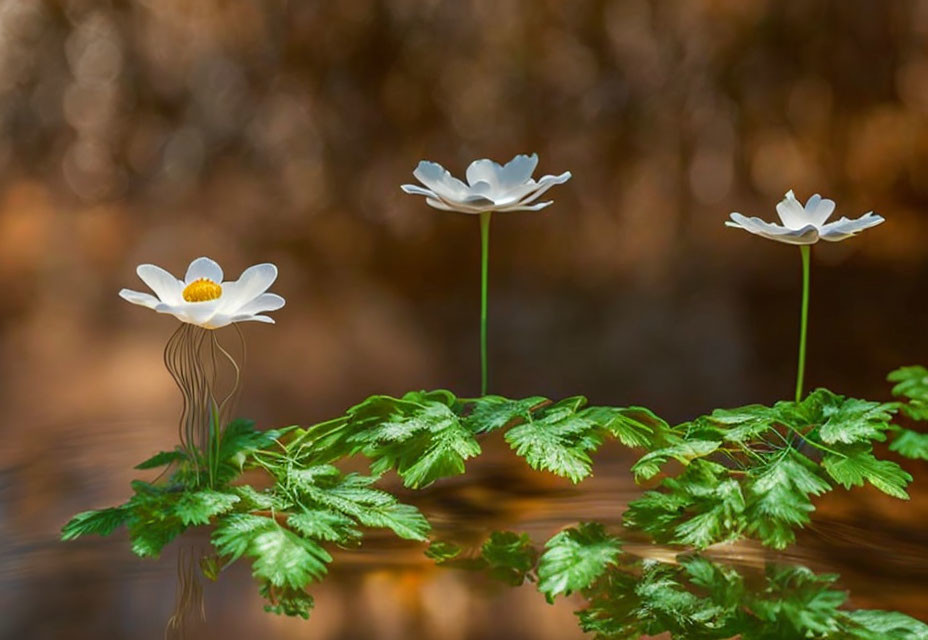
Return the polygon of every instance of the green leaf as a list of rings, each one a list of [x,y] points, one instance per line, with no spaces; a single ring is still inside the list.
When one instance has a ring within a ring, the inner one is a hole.
[[[701,492],[696,494],[701,503],[698,508],[700,512],[677,526],[674,541],[699,548],[704,548],[715,542],[733,538],[735,534],[740,533],[740,524],[745,507],[745,502],[739,483],[733,479],[721,482],[709,492]]]
[[[288,525],[307,538],[313,538],[333,542],[344,543],[361,537],[361,532],[354,528],[354,520],[341,513],[327,510],[307,510],[292,514],[287,519]]]
[[[570,528],[560,532],[551,538],[546,544],[538,565],[539,589],[550,602],[558,594],[567,594],[588,587],[605,571],[607,567],[614,564],[620,552],[621,544],[618,539],[607,534],[603,526],[597,523],[581,523],[575,528]]]
[[[547,470],[576,482],[590,475],[592,462],[589,453],[602,443],[602,431],[597,423],[577,413],[586,402],[585,398],[575,397],[563,400],[537,412],[531,421],[515,426],[507,432],[505,439],[519,456],[523,457],[534,470]]]
[[[878,460],[868,451],[849,452],[845,457],[827,453],[822,463],[829,474],[835,481],[847,488],[854,486],[862,486],[865,480],[883,492],[901,499],[910,498],[904,489],[912,479],[911,475],[906,472],[896,463],[886,460]]]
[[[422,488],[440,478],[463,473],[466,460],[480,453],[480,448],[471,432],[465,428],[449,406],[455,397],[448,392],[411,392],[398,399],[385,396],[374,396],[349,411],[349,421],[346,431],[351,435],[341,435],[350,446],[349,452],[361,452],[372,460],[371,471],[378,474],[392,468],[404,479],[405,487]]]
[[[158,519],[142,522],[134,518],[128,523],[132,552],[141,557],[158,557],[165,546],[184,531],[184,527],[176,518]]]
[[[278,526],[272,518],[249,514],[232,514],[221,519],[212,535],[212,543],[220,555],[229,556],[229,563],[233,562],[247,553],[255,537],[263,532],[269,531]]]
[[[519,400],[513,400],[500,396],[490,395],[476,399],[469,404],[470,412],[464,419],[463,423],[466,429],[475,434],[487,433],[504,427],[518,421],[530,421],[532,417],[531,411],[551,401],[543,397],[535,396]]]
[[[308,619],[314,606],[314,598],[303,589],[276,586],[269,581],[264,580],[259,590],[260,595],[270,602],[263,607],[266,612],[300,618]]]
[[[689,464],[693,459],[706,456],[714,452],[721,446],[721,442],[702,440],[684,440],[667,447],[655,450],[644,455],[633,465],[632,470],[637,480],[652,478],[660,472],[662,466],[673,459],[685,465]]]
[[[517,586],[523,584],[538,560],[538,554],[533,545],[530,537],[526,534],[517,534],[513,532],[494,531],[483,545],[481,549],[481,557],[486,561],[491,577],[513,586]]]
[[[61,536],[62,541],[72,540],[84,535],[93,534],[103,536],[108,536],[117,528],[126,522],[129,514],[125,506],[121,506],[103,509],[87,511],[77,514],[62,527]]]
[[[301,588],[313,580],[320,580],[327,573],[326,564],[332,560],[331,556],[321,547],[313,541],[299,536],[290,531],[279,526],[275,526],[255,535],[251,540],[245,553],[255,558],[253,565],[253,574],[257,577],[266,579],[275,586],[285,586],[297,589]]]
[[[855,633],[854,637],[859,637],[868,640],[879,640],[891,638],[895,640],[928,640],[928,625],[922,622],[901,613],[876,610],[859,610],[843,613],[851,623],[851,628]],[[867,632],[866,634],[861,634],[858,628]]]
[[[389,504],[372,506],[365,509],[357,516],[363,525],[376,528],[388,528],[401,538],[426,542],[431,526],[422,514],[414,506],[395,502]]]
[[[433,541],[425,551],[425,555],[440,565],[456,558],[462,553],[462,549],[459,545],[445,541]]]
[[[233,514],[219,519],[212,537],[213,543],[220,555],[229,556],[229,564],[244,555],[254,558],[253,573],[256,577],[265,579],[275,586],[284,586],[297,589],[302,588],[312,580],[320,580],[326,573],[326,563],[331,561],[330,555],[315,542],[281,527],[274,519],[250,514]]]
[[[178,448],[171,451],[162,451],[135,466],[136,470],[145,470],[169,465],[173,463],[185,461],[188,457],[182,449]]]
[[[906,397],[910,401],[900,407],[908,416],[916,420],[928,420],[928,369],[921,366],[906,366],[889,373],[887,380],[896,383],[892,389],[892,395]]]
[[[709,416],[705,416],[696,420],[692,424],[696,429],[701,431],[715,428],[717,435],[710,432],[705,434],[711,437],[721,437],[730,442],[744,442],[758,437],[781,422],[781,414],[777,406],[771,407],[757,404],[753,404],[733,409],[716,409]]]
[[[847,398],[836,406],[826,407],[824,411],[826,420],[819,430],[819,434],[823,442],[829,444],[840,443],[851,444],[862,441],[873,440],[883,441],[886,437],[884,431],[889,428],[893,411],[890,405],[851,398]]]
[[[210,523],[211,518],[228,511],[241,500],[239,496],[231,493],[225,493],[209,489],[205,489],[193,492],[189,491],[182,493],[175,506],[175,512],[185,526],[194,525],[205,525]]]
[[[771,464],[761,471],[750,486],[750,498],[747,513],[748,533],[758,533],[763,543],[781,550],[795,540],[793,526],[803,526],[809,522],[809,513],[815,509],[808,496],[824,494],[832,487],[804,464],[799,454],[787,454],[779,457]]]
[[[928,433],[921,433],[906,429],[900,429],[890,445],[889,449],[907,458],[914,459],[928,460]]]
[[[634,406],[625,408],[619,408],[595,406],[583,409],[580,413],[581,417],[596,423],[627,447],[650,447],[658,440],[663,438],[670,429],[666,422],[651,411],[643,407]]]

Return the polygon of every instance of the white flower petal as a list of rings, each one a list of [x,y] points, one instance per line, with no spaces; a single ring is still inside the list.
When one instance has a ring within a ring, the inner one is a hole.
[[[767,222],[755,217],[748,217],[736,212],[730,213],[731,221],[726,221],[726,226],[742,229],[754,234],[770,239],[789,244],[799,245],[815,243],[819,239],[818,231],[814,226],[808,225],[800,229],[789,229],[785,227]]]
[[[413,174],[421,183],[430,189],[441,198],[453,201],[465,198],[469,195],[469,189],[465,184],[453,176],[439,164],[427,161],[421,161]]]
[[[805,210],[802,206],[796,199],[793,191],[789,190],[785,195],[784,199],[776,205],[776,210],[784,226],[790,229],[798,229],[803,227],[808,223],[806,219]]]
[[[255,321],[265,323],[274,324],[276,323],[274,319],[268,316],[262,315],[242,315],[238,316],[234,316],[231,320],[231,322],[236,322]]]
[[[250,267],[243,272],[238,281],[223,283],[222,309],[223,313],[236,314],[240,308],[253,300],[268,289],[276,279],[278,274],[277,267],[269,262]]]
[[[538,188],[519,203],[522,205],[531,203],[553,186],[567,182],[572,176],[571,172],[567,171],[557,176],[550,175],[546,175],[539,179],[537,184]]]
[[[223,272],[220,266],[214,261],[207,257],[200,257],[191,262],[187,270],[184,280],[185,284],[189,284],[199,279],[207,279],[218,284],[223,281]]]
[[[820,228],[833,212],[835,208],[835,202],[829,199],[823,199],[819,194],[815,194],[808,199],[804,209],[806,222]]]
[[[162,303],[158,298],[150,294],[131,290],[125,288],[120,291],[118,295],[131,303],[153,309]]]
[[[186,302],[172,305],[163,303],[154,308],[156,312],[173,315],[181,321],[207,328],[219,328],[219,326],[225,326],[225,324],[214,324],[211,322],[219,309],[222,299],[221,298],[211,301],[190,303]]]
[[[401,188],[405,193],[413,195],[422,195],[428,197],[435,198],[439,197],[433,191],[424,188],[417,185],[405,184],[407,185],[401,185]]]
[[[448,211],[456,211],[447,204],[439,200],[432,198],[427,198],[426,203],[430,206],[437,209]],[[468,211],[464,213],[469,213]]]
[[[139,277],[157,296],[161,301],[170,304],[174,304],[180,302],[182,298],[183,283],[165,270],[152,264],[144,264],[138,266],[136,272]]]
[[[490,189],[494,191],[498,190],[500,185],[500,174],[503,168],[497,163],[488,159],[481,159],[471,162],[466,171],[466,179],[472,190],[481,182],[487,183]]]
[[[833,242],[840,241],[853,236],[864,230],[878,225],[885,221],[883,217],[872,212],[868,213],[857,219],[852,220],[845,217],[821,227],[821,239]]]
[[[538,164],[538,155],[534,153],[530,155],[519,154],[503,166],[498,176],[499,186],[504,192],[519,187],[530,180],[532,175]]]
[[[526,205],[518,204],[498,209],[502,212],[521,211],[537,211],[553,204],[553,201],[546,201],[530,205]]]
[[[267,312],[271,311],[275,311],[285,306],[285,299],[277,294],[267,293],[263,293],[241,307],[236,311],[236,315],[249,315]]]

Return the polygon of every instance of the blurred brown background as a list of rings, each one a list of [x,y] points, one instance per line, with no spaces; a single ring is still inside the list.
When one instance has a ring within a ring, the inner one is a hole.
[[[814,249],[808,381],[843,393],[886,398],[885,373],[898,365],[928,361],[928,251],[928,3],[923,0],[466,1],[404,0],[274,0],[2,1],[0,8],[0,403],[3,409],[0,455],[0,636],[14,638],[161,638],[174,599],[174,550],[159,562],[133,560],[122,538],[59,545],[56,530],[74,512],[124,500],[135,462],[173,444],[181,400],[160,359],[175,321],[117,299],[120,287],[144,289],[133,273],[137,263],[153,262],[179,274],[200,254],[219,260],[230,278],[255,262],[274,261],[282,273],[273,290],[288,299],[274,326],[246,325],[249,355],[241,413],[269,426],[330,418],[367,395],[445,386],[464,396],[478,392],[478,227],[474,217],[438,212],[399,190],[420,158],[438,161],[459,175],[473,158],[539,152],[539,173],[573,172],[574,179],[550,192],[556,204],[542,212],[497,215],[491,233],[490,390],[509,395],[587,395],[596,403],[647,405],[674,422],[720,406],[789,398],[793,383],[799,297],[799,251],[722,226],[730,210],[769,218],[786,189],[832,197],[849,218],[876,209],[888,222],[856,239]],[[409,638],[577,637],[569,600],[550,608],[530,588],[487,595],[454,573],[421,571],[384,553],[368,558],[374,569],[345,569],[320,588],[313,622],[283,620],[263,614],[245,569],[207,588],[208,625],[197,637]],[[618,518],[622,502],[637,495],[626,471],[633,454],[611,447],[600,455],[600,481],[574,490],[533,473],[493,440],[472,474],[413,500],[453,521],[489,502],[502,505],[487,527],[542,521],[538,539],[579,516]],[[842,570],[862,589],[859,602],[928,617],[926,599],[914,588],[928,579],[926,465],[907,465],[920,477],[906,506],[863,489],[826,503],[820,512],[847,541]],[[570,497],[552,520],[544,493],[552,487]],[[807,541],[813,556],[842,546],[820,535]],[[540,498],[511,495],[538,485]]]

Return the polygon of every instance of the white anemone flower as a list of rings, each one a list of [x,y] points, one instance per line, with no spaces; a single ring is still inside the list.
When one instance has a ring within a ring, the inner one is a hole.
[[[278,270],[274,264],[266,263],[248,267],[236,281],[223,281],[223,271],[216,262],[206,257],[200,257],[190,263],[183,280],[178,279],[165,270],[155,265],[145,264],[138,266],[137,275],[156,295],[123,289],[119,293],[120,297],[132,303],[150,308],[158,312],[172,315],[183,322],[199,326],[206,329],[217,329],[236,322],[251,321],[274,323],[273,318],[261,314],[282,308],[286,302],[281,296],[266,292],[277,278]]]
[[[829,223],[825,223],[835,209],[835,201],[823,198],[818,194],[811,196],[803,207],[790,189],[776,207],[777,212],[783,224],[769,223],[756,217],[748,217],[736,212],[730,214],[731,220],[725,222],[726,226],[743,229],[751,233],[773,240],[795,245],[811,245],[821,240],[836,242],[849,238],[864,230],[884,222],[884,218],[870,211],[854,221],[844,217]]]
[[[516,156],[503,166],[488,159],[476,160],[469,165],[466,171],[467,184],[454,177],[439,164],[421,160],[413,174],[426,188],[409,184],[401,186],[405,193],[425,196],[427,204],[437,209],[474,214],[523,210],[536,211],[551,205],[553,201],[534,202],[552,186],[566,182],[572,177],[569,171],[556,176],[546,175],[535,181],[532,175],[538,163],[538,154]]]

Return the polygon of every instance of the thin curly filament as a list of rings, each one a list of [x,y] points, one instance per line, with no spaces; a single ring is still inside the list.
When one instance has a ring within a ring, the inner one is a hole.
[[[174,610],[165,628],[164,640],[183,640],[190,637],[188,633],[197,617],[204,622],[206,618],[202,587],[197,576],[198,554],[193,548],[182,548],[178,551],[177,572],[177,587]]]
[[[180,441],[191,460],[200,461],[209,457],[207,450],[211,446],[218,450],[222,429],[231,421],[242,383],[242,366],[233,354],[221,342],[216,331],[208,330],[184,322],[170,338],[166,346],[164,356],[165,365],[182,393],[183,405],[178,431]],[[244,337],[239,327],[235,326],[242,363],[245,357],[245,346]],[[211,438],[211,432],[215,421],[217,429],[215,442]],[[223,387],[228,389],[221,393]]]

